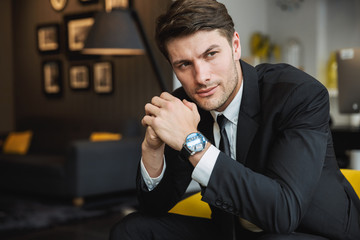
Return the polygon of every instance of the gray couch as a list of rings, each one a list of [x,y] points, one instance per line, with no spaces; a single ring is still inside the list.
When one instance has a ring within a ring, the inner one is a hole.
[[[0,154],[0,189],[9,190],[15,192],[65,197],[75,199],[76,204],[82,204],[82,198],[90,196],[135,190],[135,179],[137,168],[141,155],[141,137],[137,136],[124,136],[120,141],[110,141],[92,142],[88,140],[81,140],[86,138],[79,135],[69,139],[65,130],[57,128],[58,130],[56,134],[48,131],[34,131],[33,139],[28,155],[18,155]]]

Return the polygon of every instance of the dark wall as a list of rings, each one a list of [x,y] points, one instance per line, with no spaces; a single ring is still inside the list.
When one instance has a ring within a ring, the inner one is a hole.
[[[118,57],[102,57],[98,59],[88,59],[76,60],[67,54],[65,31],[64,16],[104,10],[104,1],[99,0],[99,3],[83,5],[77,0],[69,0],[63,11],[57,12],[52,9],[48,0],[13,0],[14,75],[15,89],[15,115],[17,128],[28,128],[27,124],[32,120],[40,118],[59,121],[79,123],[95,130],[116,130],[120,128],[130,119],[140,120],[144,113],[144,106],[154,95],[158,95],[161,91],[146,54],[142,56]],[[90,65],[90,70],[94,62],[100,60],[109,60],[113,63],[114,89],[113,93],[106,95],[100,95],[94,92],[92,84],[89,90],[75,91],[69,87],[69,67],[74,64],[83,63]],[[164,76],[167,82],[167,86],[171,89],[172,75],[170,67],[157,49],[153,39],[154,34],[155,18],[167,8],[170,0],[136,0],[132,2],[142,21]],[[53,98],[46,96],[43,91],[42,80],[42,64],[44,60],[60,60],[62,65],[62,74],[63,92],[61,97]],[[39,24],[60,23],[60,52],[53,54],[41,54],[37,49],[36,28]]]
[[[11,14],[11,0],[2,0],[0,3],[0,47],[0,88],[0,132],[7,132],[13,130],[14,126],[14,116],[13,85],[13,74],[12,70],[13,66],[12,43]]]

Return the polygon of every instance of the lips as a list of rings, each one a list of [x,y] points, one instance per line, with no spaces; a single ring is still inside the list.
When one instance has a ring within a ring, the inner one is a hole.
[[[199,95],[201,97],[207,97],[213,95],[216,91],[217,86],[213,86],[215,87],[212,87],[204,89],[200,89],[196,91],[197,95]]]

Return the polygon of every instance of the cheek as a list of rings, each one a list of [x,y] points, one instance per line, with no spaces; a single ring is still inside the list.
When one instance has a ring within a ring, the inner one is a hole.
[[[219,76],[223,76],[228,75],[231,68],[231,64],[228,59],[220,59],[214,63],[211,67],[211,71],[215,74]]]
[[[183,87],[185,88],[183,89],[189,89],[193,88],[193,80],[192,82],[191,77],[185,74],[181,74],[177,75],[178,79]]]

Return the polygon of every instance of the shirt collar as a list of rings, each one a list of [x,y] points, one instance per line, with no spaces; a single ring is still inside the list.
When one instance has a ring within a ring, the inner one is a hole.
[[[214,110],[210,111],[211,114],[215,121],[218,115],[222,114],[231,122],[236,125],[237,125],[238,117],[239,114],[241,101],[243,93],[243,81],[241,82],[241,86],[238,92],[235,97],[223,112],[219,112]]]

